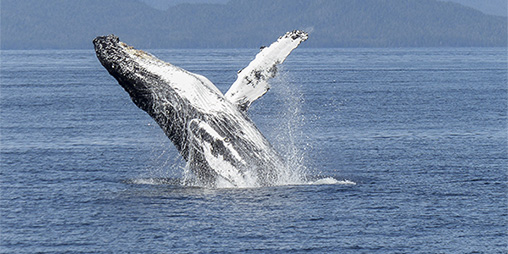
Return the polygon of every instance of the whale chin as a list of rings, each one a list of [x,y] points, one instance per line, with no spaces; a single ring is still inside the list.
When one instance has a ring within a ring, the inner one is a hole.
[[[153,118],[175,146],[200,184],[213,187],[219,182],[226,182],[233,186],[248,187],[274,185],[278,183],[280,174],[286,165],[279,155],[250,119],[245,112],[254,101],[266,93],[270,88],[268,80],[275,76],[278,64],[282,63],[293,49],[308,38],[305,32],[295,30],[284,35],[268,47],[262,49],[248,66],[238,72],[238,77],[226,94],[222,94],[213,83],[203,76],[188,71],[161,60],[150,54],[127,45],[114,35],[100,36],[93,40],[97,57],[106,70],[112,75],[130,96],[133,102]]]

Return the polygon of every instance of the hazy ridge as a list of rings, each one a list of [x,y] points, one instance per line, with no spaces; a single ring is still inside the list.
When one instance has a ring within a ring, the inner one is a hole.
[[[487,15],[477,10],[454,3],[434,0],[285,0],[274,1],[268,0],[251,1],[247,0],[233,0],[225,4],[180,4],[165,10],[154,9],[137,0],[85,0],[77,1],[55,0],[40,1],[36,0],[1,0],[1,36],[0,45],[2,49],[69,49],[92,48],[91,40],[97,35],[116,34],[123,40],[140,48],[218,48],[255,47],[268,44],[286,31],[296,29],[304,29],[310,31],[312,39],[305,43],[304,47],[438,47],[469,46],[507,46],[507,21],[505,17]]]

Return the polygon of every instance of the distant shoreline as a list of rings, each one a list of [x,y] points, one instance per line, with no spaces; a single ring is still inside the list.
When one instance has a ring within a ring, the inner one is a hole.
[[[338,48],[459,47],[504,47],[508,44],[507,17],[487,15],[478,10],[455,3],[444,1],[415,0],[399,1],[353,0],[328,0],[316,1],[294,0],[262,0],[252,1],[232,0],[225,4],[185,4],[177,5],[165,11],[157,10],[138,0],[92,0],[70,1],[47,0],[43,2],[36,0],[3,0],[1,10],[0,49],[91,49],[91,40],[99,35],[114,34],[130,44],[142,49],[155,48],[253,48],[268,44],[275,38],[288,31],[298,29],[310,32],[310,38],[304,47],[315,48]]]

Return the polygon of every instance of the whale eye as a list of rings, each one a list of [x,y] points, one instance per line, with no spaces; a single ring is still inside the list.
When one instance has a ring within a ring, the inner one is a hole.
[[[226,137],[225,139],[224,137],[224,142],[229,142],[232,140],[230,138]]]

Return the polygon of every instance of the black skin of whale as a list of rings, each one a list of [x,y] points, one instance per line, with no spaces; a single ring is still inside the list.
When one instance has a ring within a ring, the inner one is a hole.
[[[276,169],[285,166],[282,159],[245,113],[240,109],[225,99],[223,95],[206,90],[210,100],[227,108],[229,112],[217,113],[204,112],[201,107],[197,107],[184,96],[169,82],[156,73],[144,67],[137,61],[136,57],[156,58],[140,50],[135,50],[123,43],[114,35],[96,37],[93,41],[95,48],[96,54],[100,62],[125,90],[137,106],[149,114],[161,128],[187,162],[190,168],[200,183],[211,186],[215,184],[218,177],[224,176],[217,173],[215,168],[207,160],[202,144],[210,145],[212,155],[230,163],[243,176],[248,171],[254,172],[260,186],[274,185],[277,181]],[[180,68],[186,74],[195,75]],[[129,52],[126,48],[133,49],[135,53]],[[163,98],[165,103],[161,103],[161,97]],[[199,87],[199,77],[197,81]]]

